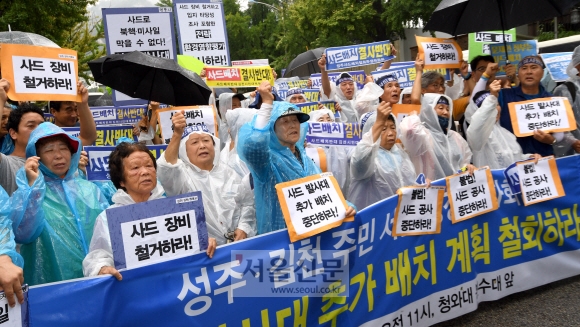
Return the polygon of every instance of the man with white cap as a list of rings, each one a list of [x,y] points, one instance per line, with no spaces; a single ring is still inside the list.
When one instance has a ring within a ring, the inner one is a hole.
[[[241,181],[239,175],[226,165],[220,162],[219,154],[216,155],[216,149],[220,149],[220,140],[208,132],[206,128],[194,125],[186,128],[186,122],[183,110],[175,114],[172,118],[174,129],[173,135],[167,149],[158,160],[158,177],[168,197],[196,191],[202,192],[207,228],[210,237],[215,238],[218,245],[226,244],[227,240],[233,241],[243,239],[255,233],[251,226],[255,226],[253,212],[253,196],[247,192],[239,192]]]
[[[572,135],[576,140],[571,147],[554,146],[554,151],[557,156],[571,155],[575,152],[580,152],[580,75],[580,46],[577,46],[574,50],[571,60],[567,68],[567,73],[569,77],[567,81],[555,88],[553,92],[554,96],[567,97],[571,104],[576,121],[577,129],[571,132]]]
[[[304,103],[308,102],[306,98],[302,89],[298,88],[292,88],[288,90],[287,95],[285,99],[286,102],[289,102],[294,104],[299,103]]]

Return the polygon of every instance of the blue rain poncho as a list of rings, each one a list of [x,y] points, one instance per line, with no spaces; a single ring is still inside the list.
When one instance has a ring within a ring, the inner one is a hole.
[[[295,147],[300,152],[300,162],[289,148],[282,145],[279,141],[274,131],[275,123],[282,113],[291,108],[299,110],[296,106],[286,102],[274,102],[270,117],[266,126],[262,128],[256,128],[257,115],[251,122],[246,124],[239,130],[237,150],[240,157],[247,165],[253,176],[258,230],[258,234],[265,233],[286,228],[285,222],[282,214],[275,187],[276,184],[293,180],[321,173],[321,171],[306,154],[303,144],[308,128],[308,123],[301,123],[301,136]],[[268,105],[263,104],[261,111]]]
[[[10,155],[14,150],[14,143],[12,139],[9,134],[6,134],[2,140],[2,144],[0,150],[0,152],[6,155]]]
[[[109,204],[96,185],[79,177],[77,171],[80,154],[80,148],[72,154],[68,173],[62,178],[55,175],[41,162],[39,176],[30,187],[24,167],[17,172],[18,189],[13,195],[13,225],[17,243],[21,244],[20,251],[25,263],[24,278],[29,285],[34,285],[83,277],[82,262],[87,254],[96,218]],[[60,134],[68,137],[80,145],[80,141],[75,137],[67,135],[63,130],[51,123],[42,123],[31,133],[26,150],[27,158],[37,155],[35,145],[39,139]]]
[[[406,186],[414,185],[416,174],[412,161],[400,144],[394,144],[390,150],[385,149],[380,146],[382,137],[381,136],[373,143],[372,127],[376,121],[376,113],[373,113],[366,121],[363,128],[363,137],[356,147],[351,159],[350,170],[351,179],[348,199],[353,202],[359,209],[363,209],[374,203],[382,200],[394,195],[399,188]]]
[[[15,249],[16,245],[13,232],[11,216],[12,209],[10,198],[4,189],[0,186],[0,255],[6,255],[10,257],[12,261],[12,263],[22,268],[24,264],[22,257]]]

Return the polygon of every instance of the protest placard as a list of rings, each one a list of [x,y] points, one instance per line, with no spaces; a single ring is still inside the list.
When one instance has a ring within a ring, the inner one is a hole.
[[[432,234],[436,234],[440,233],[442,216],[441,212],[445,190],[445,187],[434,186],[427,188],[425,187],[414,186],[410,187],[404,187],[396,191],[399,197],[394,219],[392,232],[393,236],[402,236]]]
[[[14,307],[10,307],[6,295],[4,291],[0,291],[0,324],[3,327],[29,327],[29,313],[28,294],[29,288],[27,284],[25,284],[21,287],[23,294],[24,301],[22,304],[18,301],[16,301]],[[14,293],[14,299],[17,300],[16,296]]]
[[[417,115],[420,113],[421,105],[399,104],[396,104],[392,105],[392,112],[391,112],[396,118],[396,122],[397,126],[399,125],[404,118],[408,116],[414,111],[415,111]]]
[[[267,59],[254,59],[250,60],[246,60],[232,61],[231,65],[234,66],[269,66],[269,60]]]
[[[473,176],[469,172],[465,172],[451,176],[446,178],[446,183],[450,207],[451,219],[454,224],[497,209],[498,207],[496,192],[490,168],[484,167],[474,171]]]
[[[507,43],[507,47],[508,59],[510,63],[516,66],[524,57],[532,55],[537,55],[537,40],[527,40],[525,41],[520,41]],[[499,64],[500,71],[495,76],[505,76],[506,54],[506,48],[502,42],[497,44],[490,44],[490,48],[495,62]]]
[[[211,87],[244,87],[259,86],[263,80],[269,81],[271,85],[274,85],[274,81],[271,67],[267,66],[239,66],[237,67],[206,67],[206,84]]]
[[[307,133],[306,140],[309,144],[323,146],[356,146],[361,139],[362,130],[358,123],[344,123],[336,122],[332,123],[328,122],[308,122],[309,128]]]
[[[283,90],[287,90],[291,88],[297,87],[302,89],[307,87],[307,80],[300,80],[299,77],[293,76],[295,77],[281,78],[277,78],[274,82],[274,84],[273,84],[277,91]]]
[[[117,107],[112,106],[92,107],[90,109],[94,120],[96,125],[130,124],[136,123],[142,120],[143,117],[146,113],[146,105],[135,105],[131,106],[127,106]]]
[[[208,235],[201,192],[193,192],[177,196],[158,199],[130,205],[106,209],[107,218],[116,269],[131,268],[165,261],[198,253],[207,249],[208,243]]]
[[[356,85],[359,90],[363,89],[366,75],[365,71],[351,71],[347,73],[349,73],[352,77]],[[314,89],[320,90],[321,86],[322,86],[321,73],[313,73],[310,77],[312,84],[311,88]],[[342,72],[328,72],[328,78],[331,84],[335,84],[338,78]]]
[[[550,53],[540,54],[545,64],[548,71],[552,78],[556,82],[562,82],[566,81],[569,77],[567,74],[567,68],[570,63],[572,56],[572,52],[563,52],[561,53]]]
[[[371,64],[387,61],[393,59],[391,44],[389,40],[385,41],[348,46],[325,48],[326,62],[326,70],[334,70]]]
[[[125,137],[137,141],[137,136],[133,134],[133,125],[118,125],[114,126],[104,125],[96,126],[97,138],[93,144],[95,146],[116,146],[117,142],[121,137]],[[68,134],[76,137],[80,137],[80,127],[64,127],[63,130]]]
[[[405,62],[401,64],[397,63],[398,64],[393,63],[390,69],[371,72],[371,75],[376,84],[377,80],[383,76],[388,74],[392,74],[397,77],[397,79],[401,88],[408,88],[412,87],[414,82],[416,78],[416,70],[414,62]],[[436,71],[443,75],[444,79],[448,81],[452,79],[451,73],[451,69],[441,68],[434,68],[429,69],[424,69],[424,72],[431,71]]]
[[[186,106],[182,107],[174,107],[157,110],[161,137],[165,144],[168,144],[173,134],[173,125],[171,120],[174,114],[181,111],[185,111],[186,127],[195,125],[200,126],[204,126],[209,132],[219,138],[216,113],[213,106]]]
[[[314,164],[320,168],[322,172],[327,172],[327,160],[325,150],[319,147],[306,147],[305,150],[306,154],[314,163]]]
[[[227,34],[223,4],[219,2],[211,0],[175,0],[173,3],[177,19],[177,24],[179,36],[181,53],[195,57],[206,65],[213,66],[230,66],[230,60]]]
[[[462,50],[454,39],[436,38],[432,38],[415,36],[418,47],[418,54],[424,61],[424,68],[461,68],[461,63],[463,59]]]
[[[318,101],[320,102],[315,102],[297,103],[293,105],[295,105],[303,112],[307,114],[310,114],[311,112],[319,109],[319,104],[321,104],[334,113],[336,113],[335,105],[335,101]]]
[[[319,89],[303,89],[304,95],[309,102],[316,102],[320,101],[320,94]]]
[[[277,184],[276,187],[278,197],[284,218],[287,226],[290,239],[293,242],[310,237],[337,226],[340,226],[345,218],[346,210],[348,206],[337,182],[332,173],[322,173],[291,181]]]
[[[109,159],[111,152],[115,150],[116,146],[86,146],[82,149],[87,152],[88,160],[88,164],[86,168],[87,179],[91,181],[105,181],[110,180],[109,169]],[[168,146],[166,145],[147,145],[147,147],[156,159],[158,159]]]
[[[550,200],[556,198],[565,196],[559,172],[554,157],[550,156],[539,159],[537,164],[532,160],[517,163],[517,171],[519,178],[522,196],[525,207],[533,204]]]
[[[512,42],[516,41],[516,29],[512,27],[512,29],[504,31],[488,31],[472,33],[469,33],[468,38],[468,42],[469,56],[468,61],[471,62],[476,56],[483,55],[491,55],[490,44],[499,43],[503,43],[505,38],[505,42]]]
[[[20,101],[27,101],[48,100],[81,102],[81,97],[77,91],[77,81],[78,71],[77,52],[73,50],[56,48],[14,44],[3,44],[0,60],[2,64],[2,77],[13,83],[7,94],[11,100]]]
[[[550,97],[518,102],[513,102],[508,104],[514,134],[519,137],[532,136],[535,130],[541,130],[547,132],[562,132],[576,130],[576,121],[569,102],[567,98],[557,97]]]
[[[139,51],[152,56],[169,59],[176,59],[176,55],[173,11],[171,7],[134,7],[132,8],[102,8],[103,23],[105,32],[105,38],[107,54],[121,54],[135,51]],[[112,95],[115,106],[146,104],[148,100],[135,98],[114,90]]]

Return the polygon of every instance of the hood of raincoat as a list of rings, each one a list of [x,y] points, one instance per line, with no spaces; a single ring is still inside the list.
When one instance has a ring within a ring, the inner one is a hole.
[[[363,135],[370,131],[375,123],[377,118],[377,116],[376,112],[371,112],[373,113],[369,113],[362,118],[366,117],[367,118],[364,123],[362,127],[362,133]],[[389,115],[392,116],[396,128],[397,128],[396,117],[392,114]],[[398,129],[397,132],[398,134]]]
[[[200,168],[191,163],[187,155],[186,146],[186,142],[192,134],[196,133],[201,134],[206,134],[211,136],[215,143],[214,148],[214,157],[213,162],[214,168],[218,166],[220,161],[220,139],[208,132],[206,128],[202,130],[197,126],[194,125],[189,127],[185,130],[180,143],[179,150],[179,158],[189,167],[198,172],[202,170]]]
[[[71,153],[71,158],[68,171],[63,179],[71,179],[77,172],[78,165],[80,158],[80,151],[77,151],[81,143],[79,139],[73,136],[69,135],[59,127],[49,122],[47,122],[39,125],[35,130],[31,132],[26,149],[26,157],[28,158],[33,156],[37,156],[36,147],[36,143],[41,139],[42,139],[58,135],[62,135],[68,138],[72,146],[77,149],[74,153]],[[53,178],[61,178],[47,168],[42,162],[39,162],[40,166],[40,169],[44,175]]]
[[[254,109],[238,108],[239,109],[231,110],[226,112],[225,119],[229,128],[230,135],[234,141],[236,140],[238,133],[241,127],[248,122],[250,122],[256,114],[258,112]]]
[[[568,76],[573,77],[577,76],[579,73],[577,69],[576,68],[580,63],[580,46],[577,46],[574,50],[572,55],[571,60],[567,68],[567,72]]]
[[[439,133],[445,135],[443,130],[440,125],[437,114],[435,110],[435,107],[440,97],[445,97],[449,104],[449,121],[447,129],[448,131],[451,130],[451,127],[454,122],[452,118],[453,116],[453,104],[452,100],[448,96],[439,94],[432,93],[428,93],[423,96],[421,109],[419,115],[421,121],[425,126],[428,129],[433,133]]]
[[[310,117],[309,122],[318,122],[318,118],[319,119],[325,115],[328,115],[333,123],[334,121],[335,123],[335,117],[333,113],[330,109],[324,108],[325,109],[320,109],[312,111],[309,113]]]
[[[293,104],[286,102],[282,102],[274,101],[273,108],[271,113],[269,126],[270,132],[270,148],[275,150],[280,151],[287,148],[280,143],[274,129],[276,120],[285,112],[290,109],[301,111],[298,107]],[[301,153],[305,152],[304,151],[304,142],[308,129],[308,122],[300,123],[300,137],[296,145]]]
[[[112,197],[113,204],[115,207],[118,206],[134,204],[136,203],[130,195],[125,191],[119,188],[116,193]],[[148,200],[152,200],[162,198],[165,192],[160,182],[158,180],[156,186],[151,192],[151,194]]]
[[[227,112],[228,111],[232,109],[232,100],[235,93],[223,93],[221,94],[220,94],[218,99],[219,111],[221,119],[224,120]]]
[[[401,92],[400,95],[399,104],[402,104],[403,99],[404,95],[409,94],[413,93],[412,92],[412,87],[406,87],[408,88],[404,88]]]

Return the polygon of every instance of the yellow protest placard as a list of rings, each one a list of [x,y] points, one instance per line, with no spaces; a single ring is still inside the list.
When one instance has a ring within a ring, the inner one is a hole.
[[[274,85],[274,80],[271,67],[269,66],[237,66],[235,67],[206,67],[206,84],[211,87],[246,87],[259,86],[263,80],[269,81],[271,85]]]
[[[286,223],[291,241],[294,242],[318,234],[322,232],[341,225],[345,219],[346,209],[348,206],[337,182],[332,173],[323,173],[283,183],[280,183],[275,186],[283,215]]]
[[[11,86],[8,92],[8,96],[11,100],[20,101],[34,101],[41,100],[68,101],[81,102],[81,96],[77,94],[77,81],[78,71],[77,52],[73,50],[56,48],[14,44],[3,44],[0,61],[2,69],[2,76],[11,82]]]
[[[424,60],[425,68],[431,69],[436,68],[461,68],[461,63],[463,59],[461,49],[455,40],[443,38],[434,38],[415,36],[418,48],[419,57]]]
[[[508,103],[508,106],[514,134],[519,137],[532,136],[535,130],[541,130],[545,132],[562,132],[576,130],[576,121],[568,99],[561,97],[552,97],[550,98],[542,98],[525,101]]]
[[[489,212],[495,210],[499,207],[492,175],[488,166],[477,169],[471,176],[468,171],[447,177],[446,182],[452,223],[457,223]]]

